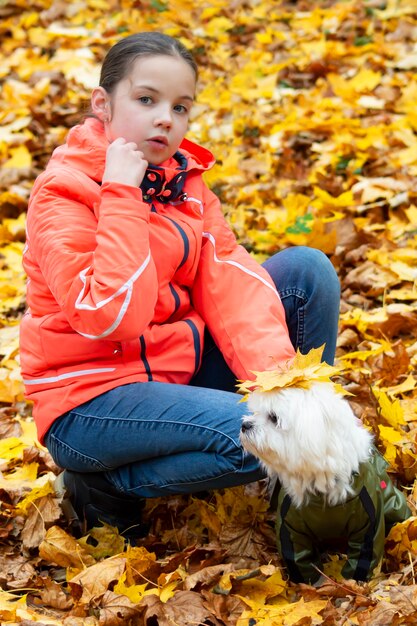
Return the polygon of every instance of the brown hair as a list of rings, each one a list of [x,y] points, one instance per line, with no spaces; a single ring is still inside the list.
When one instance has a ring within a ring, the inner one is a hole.
[[[178,57],[183,59],[192,69],[197,80],[198,74],[198,70],[197,65],[190,51],[178,40],[159,32],[150,31],[131,35],[124,38],[117,42],[108,52],[104,59],[101,70],[99,85],[105,89],[110,95],[117,85],[128,73],[132,63],[139,57],[147,57],[161,55]]]

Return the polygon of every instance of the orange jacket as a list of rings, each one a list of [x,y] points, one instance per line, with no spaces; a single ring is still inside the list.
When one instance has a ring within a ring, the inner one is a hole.
[[[269,369],[295,355],[286,328],[283,306],[268,274],[236,241],[223,216],[218,199],[204,184],[201,174],[215,163],[209,151],[187,140],[179,148],[188,160],[184,198],[170,204],[155,202],[153,208],[143,201],[141,189],[112,182],[101,184],[107,145],[101,122],[88,119],[69,132],[66,144],[55,150],[46,169],[35,182],[30,199],[27,220],[27,244],[24,256],[24,267],[28,277],[27,293],[28,309],[21,323],[21,363],[27,398],[34,401],[34,415],[40,440],[55,419],[68,410],[116,386],[139,381],[156,381],[187,384],[200,366],[205,324],[235,375],[241,379],[252,378],[251,371]],[[168,181],[176,174],[172,158],[164,169]]]

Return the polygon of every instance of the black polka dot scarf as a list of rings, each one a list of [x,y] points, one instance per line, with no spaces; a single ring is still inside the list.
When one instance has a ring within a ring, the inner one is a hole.
[[[165,171],[163,167],[150,164],[146,171],[142,182],[140,186],[143,196],[143,200],[149,204],[156,200],[164,204],[179,200],[185,200],[186,196],[183,190],[186,179],[187,158],[178,151],[175,153],[174,158],[178,164],[178,171],[168,183],[165,179]]]

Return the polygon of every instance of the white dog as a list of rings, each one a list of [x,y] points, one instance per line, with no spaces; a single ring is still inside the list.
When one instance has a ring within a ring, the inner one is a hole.
[[[387,463],[372,446],[372,437],[352,411],[348,402],[340,393],[336,392],[332,383],[315,382],[307,389],[293,386],[270,391],[255,390],[249,394],[248,403],[251,414],[243,418],[240,437],[243,448],[260,459],[270,476],[277,476],[281,486],[277,514],[277,543],[289,571],[290,578],[296,582],[318,582],[320,565],[320,546],[330,539],[331,543],[343,537],[346,544],[348,560],[342,574],[346,577],[361,580],[368,578],[382,557],[387,525],[404,520],[409,514],[405,498],[393,485],[386,471]]]
[[[372,437],[353,413],[347,400],[334,391],[332,383],[312,383],[309,389],[291,387],[269,392],[255,391],[249,395],[248,406],[253,415],[244,418],[241,429],[241,441],[244,448],[259,458],[270,475],[277,474],[282,485],[296,506],[305,504],[311,494],[322,494],[330,506],[344,501],[351,493],[352,474],[358,471],[360,464],[371,457]]]

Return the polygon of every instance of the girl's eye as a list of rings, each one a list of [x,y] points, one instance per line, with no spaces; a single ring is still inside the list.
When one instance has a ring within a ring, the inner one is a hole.
[[[150,104],[152,102],[152,98],[149,96],[143,96],[138,99],[142,104]]]
[[[177,105],[174,107],[174,111],[176,111],[178,113],[187,113],[188,111],[187,107],[186,107],[183,105]]]

